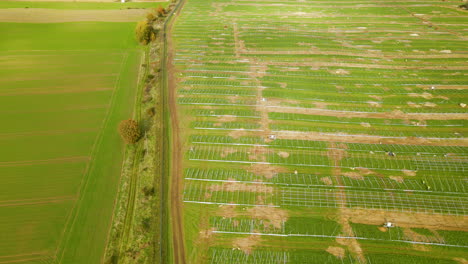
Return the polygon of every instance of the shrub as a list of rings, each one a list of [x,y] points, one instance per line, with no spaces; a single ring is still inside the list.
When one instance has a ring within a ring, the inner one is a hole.
[[[152,108],[148,108],[146,111],[147,115],[151,117],[152,117],[154,116],[156,112],[154,107],[150,107]]]
[[[138,23],[135,30],[136,37],[139,43],[145,45],[146,45],[154,38],[153,34],[154,35],[151,25],[147,20],[146,20],[138,22]]]
[[[156,17],[155,16],[153,13],[148,13],[146,16],[147,21],[152,22],[154,20],[155,20]]]
[[[125,143],[129,144],[133,144],[137,142],[139,140],[140,136],[140,130],[138,124],[135,120],[129,119],[128,120],[124,120],[120,122],[118,129],[121,136]]]
[[[465,3],[459,6],[460,8],[468,10],[468,1],[465,2]]]

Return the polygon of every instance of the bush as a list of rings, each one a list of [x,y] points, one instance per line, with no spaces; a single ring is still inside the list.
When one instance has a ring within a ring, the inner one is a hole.
[[[136,37],[139,43],[145,45],[147,45],[153,38],[154,40],[154,33],[152,29],[151,24],[146,20],[138,22],[138,23],[135,30]]]
[[[148,108],[146,111],[147,115],[151,117],[152,117],[154,116],[156,112],[154,107],[150,107],[152,108]]]
[[[465,3],[459,6],[460,8],[468,10],[468,1],[465,2]]]
[[[121,136],[125,143],[129,144],[133,144],[137,142],[139,140],[140,136],[140,130],[138,124],[135,120],[129,119],[128,120],[124,120],[120,122],[118,129]]]

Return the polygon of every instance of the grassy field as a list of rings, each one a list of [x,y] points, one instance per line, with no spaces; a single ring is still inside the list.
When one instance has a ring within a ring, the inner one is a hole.
[[[134,39],[134,23],[81,22],[32,24],[24,23],[0,23],[0,33],[3,37],[0,43],[0,111],[3,117],[0,132],[0,230],[0,263],[99,263],[103,257],[120,176],[123,153],[123,145],[117,133],[117,123],[132,116],[142,51]],[[51,8],[75,8],[78,3],[34,3],[34,7]],[[0,8],[14,7],[28,3],[1,1]],[[92,3],[81,7],[95,8]]]
[[[467,59],[466,49],[468,13],[458,7],[460,1],[268,1],[187,0],[174,28],[174,64],[176,69],[179,121],[184,155],[183,176],[184,228],[187,263],[467,263],[468,200],[466,181],[468,144],[466,139],[468,114],[464,105],[468,100],[466,79]],[[395,228],[383,228],[385,221],[395,222]]]

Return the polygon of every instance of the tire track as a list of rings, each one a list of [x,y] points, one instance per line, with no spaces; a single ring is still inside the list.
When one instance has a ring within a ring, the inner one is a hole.
[[[170,179],[170,219],[172,231],[172,246],[175,264],[183,264],[187,263],[185,254],[183,222],[183,213],[182,192],[183,188],[182,161],[183,157],[182,150],[182,145],[180,141],[179,130],[179,123],[176,102],[176,86],[175,67],[173,63],[173,58],[175,53],[173,44],[172,33],[174,22],[179,14],[179,10],[183,8],[186,0],[180,0],[179,4],[170,16],[175,16],[169,18],[169,22],[168,29],[165,35],[166,41],[166,66],[167,76],[168,104],[169,110],[172,139],[170,151],[172,152],[171,157],[171,165],[170,170],[171,174]]]

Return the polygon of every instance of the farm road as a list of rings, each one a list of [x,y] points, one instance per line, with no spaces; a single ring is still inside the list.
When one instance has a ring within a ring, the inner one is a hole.
[[[183,217],[183,206],[182,199],[183,181],[182,161],[183,157],[182,150],[182,144],[180,140],[180,132],[178,115],[176,101],[176,82],[175,67],[173,63],[173,59],[175,54],[174,45],[172,37],[172,29],[179,13],[186,1],[182,0],[182,2],[179,10],[173,13],[174,17],[170,22],[167,32],[167,59],[168,89],[168,97],[170,115],[170,119],[172,130],[172,148],[170,186],[170,219],[172,230],[172,243],[175,264],[183,264],[187,263],[186,260],[184,242]]]
[[[134,9],[112,10],[60,10],[36,8],[11,8],[9,9],[0,9],[0,22],[32,23],[49,23],[72,22],[90,21],[105,22],[134,22],[145,16],[146,10],[144,9]]]

